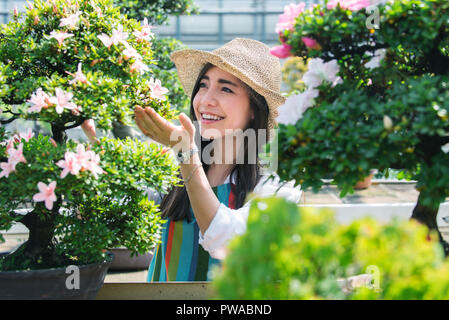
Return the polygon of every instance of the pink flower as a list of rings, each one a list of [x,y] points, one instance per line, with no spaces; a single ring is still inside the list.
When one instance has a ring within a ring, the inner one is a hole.
[[[169,90],[161,85],[161,81],[158,79],[154,80],[152,77],[150,80],[149,86],[151,91],[151,95],[150,96],[155,99],[162,100],[160,101],[165,101],[166,99],[165,94],[168,93]]]
[[[24,139],[27,143],[34,135],[34,134],[31,128],[30,127],[26,133],[19,133],[19,137],[22,139]]]
[[[16,165],[20,162],[26,163],[27,162],[24,156],[23,155],[23,143],[20,143],[17,149],[11,148],[8,151],[9,156],[8,161],[10,163],[14,165],[14,170]]]
[[[306,46],[306,47],[311,49],[315,49],[319,50],[321,47],[316,40],[313,39],[308,37],[302,37],[301,39]]]
[[[117,29],[113,29],[111,39],[114,45],[118,45],[119,41],[120,42],[124,43],[128,37],[128,33],[127,32],[123,32],[123,26],[121,25],[119,25]]]
[[[100,161],[100,157],[92,151],[86,151],[83,145],[79,144],[77,147],[77,153],[74,155],[81,169],[85,169],[91,171],[95,178],[98,178],[98,174],[104,173],[104,172],[99,165]]]
[[[9,174],[15,171],[15,164],[14,164],[10,162],[3,162],[1,163],[0,164],[0,169],[2,169],[2,172],[0,172],[0,178],[4,176],[7,178],[9,177]]]
[[[80,143],[77,147],[77,151],[75,155],[76,158],[80,167],[86,167],[87,163],[90,161],[91,155],[89,152],[86,152],[84,146],[81,144]]]
[[[97,36],[109,50],[112,44],[117,45],[121,42],[125,45],[126,45],[126,40],[128,37],[128,33],[124,32],[123,31],[123,26],[119,25],[117,29],[113,29],[111,38],[106,34],[102,33],[102,34]]]
[[[129,60],[131,58],[138,59],[138,60],[142,59],[142,56],[133,48],[128,44],[126,42],[126,49],[122,51],[125,60]]]
[[[77,72],[74,74],[71,73],[67,71],[65,72],[75,78],[68,82],[71,84],[75,83],[79,81],[82,83],[88,83],[86,76],[83,74],[82,69],[82,63],[79,63],[78,66]]]
[[[314,100],[319,94],[318,90],[313,89],[309,89],[299,94],[289,96],[284,104],[278,108],[279,114],[276,120],[279,123],[287,125],[290,124],[296,124],[297,121],[302,118],[303,114],[306,110],[314,105]]]
[[[23,138],[27,143],[34,135],[34,133],[33,133],[31,128],[29,128],[27,132],[28,133],[23,133],[15,134],[9,141],[6,148],[6,152],[8,152],[9,149],[13,148],[14,144],[15,143],[19,143]]]
[[[96,12],[98,16],[99,17],[103,17],[102,11],[100,7],[95,6],[95,8],[94,6]]]
[[[327,4],[327,9],[331,9],[335,8],[339,4],[342,9],[348,9],[352,11],[357,11],[361,9],[363,9],[371,5],[369,0],[330,0]]]
[[[50,97],[40,88],[38,88],[36,92],[31,96],[30,100],[26,101],[33,105],[28,109],[28,112],[40,112],[42,108],[48,108],[50,101],[49,102]]]
[[[333,86],[334,86],[342,82],[342,79],[338,76],[339,68],[338,64],[336,60],[332,60],[328,62],[324,62],[321,58],[314,58],[309,60],[308,65],[308,71],[304,74],[302,79],[308,88],[315,88],[321,85],[325,81],[329,82]]]
[[[279,16],[279,18],[275,31],[276,33],[280,33],[286,30],[293,30],[293,26],[295,22],[295,20],[299,15],[299,14],[303,12],[306,4],[302,2],[298,4],[293,3],[284,7],[284,13]]]
[[[64,40],[67,38],[74,36],[74,35],[69,33],[61,32],[52,31],[49,38],[54,38],[58,41],[58,45],[61,46],[62,46]]]
[[[85,168],[91,172],[95,178],[96,179],[98,178],[98,174],[100,174],[104,173],[104,172],[99,165],[100,161],[100,158],[98,154],[96,154],[92,151],[90,151],[91,159],[91,161],[87,162]]]
[[[130,71],[131,73],[136,72],[140,72],[138,73],[142,74],[147,71],[149,71],[149,70],[148,66],[143,63],[140,59],[137,59],[130,67]]]
[[[102,34],[97,36],[108,49],[110,48],[113,43],[111,38],[107,35],[103,33]]]
[[[72,99],[73,95],[71,92],[65,92],[61,89],[57,87],[55,91],[56,95],[50,98],[51,103],[55,105],[56,111],[59,115],[60,114],[64,111],[64,108],[71,110],[77,107],[75,103],[69,101]]]
[[[61,178],[65,178],[69,172],[73,175],[77,175],[81,169],[81,167],[74,153],[69,151],[65,153],[65,160],[60,160],[56,163],[59,167],[63,168],[63,170],[61,174]]]
[[[66,18],[62,18],[60,23],[59,26],[61,27],[65,26],[69,26],[70,29],[74,29],[79,21],[79,16],[83,13],[79,11],[78,12]]]
[[[292,47],[291,46],[284,43],[282,45],[276,46],[270,49],[270,53],[275,56],[282,59],[289,57],[291,55],[291,51]]]
[[[53,202],[57,200],[56,196],[54,192],[56,187],[56,181],[52,181],[48,186],[42,182],[38,182],[38,187],[40,192],[36,194],[33,196],[33,200],[37,202],[45,201],[45,205],[48,210],[52,210],[53,206]]]
[[[141,31],[137,30],[134,31],[133,34],[136,38],[138,42],[145,41],[146,41],[150,42],[151,38],[155,36],[151,30],[153,27],[149,25],[148,24],[147,18],[145,18],[143,22],[142,30]]]

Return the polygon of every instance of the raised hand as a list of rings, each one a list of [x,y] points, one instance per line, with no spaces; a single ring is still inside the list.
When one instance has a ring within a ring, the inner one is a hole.
[[[190,149],[194,146],[195,128],[189,117],[183,113],[179,116],[179,120],[182,126],[177,126],[160,116],[153,108],[149,107],[143,108],[138,105],[135,109],[135,117],[136,123],[143,134],[156,141],[164,145],[172,148],[176,151],[185,151]]]

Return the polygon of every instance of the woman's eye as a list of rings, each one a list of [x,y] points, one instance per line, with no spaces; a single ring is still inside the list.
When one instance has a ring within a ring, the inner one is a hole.
[[[199,86],[199,88],[203,88],[207,86],[206,85],[205,83],[200,83]]]
[[[222,90],[229,93],[233,93],[234,92],[230,89],[226,87],[223,87]]]

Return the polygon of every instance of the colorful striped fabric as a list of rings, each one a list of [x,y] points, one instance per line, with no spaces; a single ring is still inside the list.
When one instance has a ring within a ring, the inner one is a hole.
[[[182,281],[207,281],[211,280],[209,271],[216,265],[219,264],[219,260],[212,258],[206,250],[198,243],[199,237],[199,228],[190,206],[189,211],[191,219],[188,223],[187,219],[175,222],[168,219],[164,226],[161,242],[159,246],[155,249],[154,255],[149,268],[148,277],[148,282]],[[230,208],[234,209],[235,205],[233,189],[233,185],[229,182],[212,188],[219,201]]]

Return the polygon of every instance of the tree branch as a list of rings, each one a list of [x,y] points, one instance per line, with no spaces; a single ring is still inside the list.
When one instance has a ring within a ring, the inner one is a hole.
[[[86,120],[88,119],[83,117],[81,118],[72,125],[66,126],[64,126],[64,130],[66,130],[74,128],[79,126]]]

